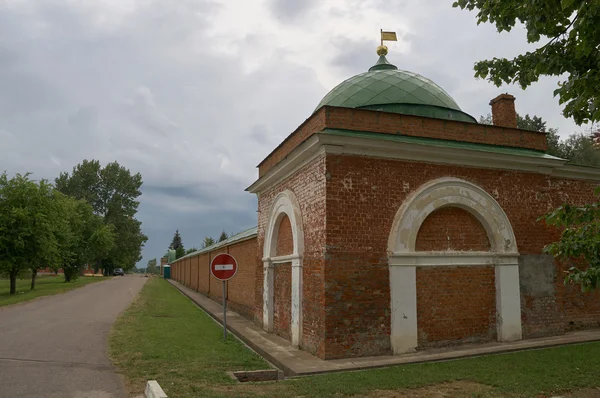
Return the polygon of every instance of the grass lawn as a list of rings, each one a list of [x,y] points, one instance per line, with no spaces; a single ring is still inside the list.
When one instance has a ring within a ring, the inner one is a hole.
[[[28,301],[38,297],[65,292],[92,283],[101,281],[107,279],[102,277],[79,277],[76,281],[65,283],[62,275],[54,276],[37,276],[36,281],[36,288],[32,292],[30,289],[31,282],[30,278],[17,279],[16,292],[12,297],[9,293],[10,291],[10,280],[0,278],[0,307],[7,305]]]
[[[114,362],[128,381],[131,392],[137,394],[143,392],[145,380],[156,379],[170,397],[224,397],[228,396],[317,397],[356,396],[383,397],[542,397],[572,391],[574,397],[600,397],[600,374],[600,342],[444,362],[398,366],[388,368],[330,374],[293,379],[279,382],[237,384],[226,375],[224,371],[264,369],[268,367],[263,360],[232,337],[223,342],[221,328],[207,315],[165,281],[155,277],[147,283],[134,303],[118,320],[109,340],[110,352]]]

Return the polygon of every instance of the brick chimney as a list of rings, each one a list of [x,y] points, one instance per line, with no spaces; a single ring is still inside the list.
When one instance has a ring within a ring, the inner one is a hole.
[[[515,97],[509,94],[501,94],[489,102],[492,108],[492,113],[493,125],[497,126],[513,128],[517,128],[517,119],[515,107]]]

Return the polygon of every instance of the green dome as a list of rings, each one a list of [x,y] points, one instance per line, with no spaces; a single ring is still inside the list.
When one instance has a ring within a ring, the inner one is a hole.
[[[399,70],[382,55],[376,64],[367,72],[359,74],[344,81],[329,92],[321,101],[316,109],[325,105],[373,110],[468,122],[477,122],[473,117],[463,112],[458,105],[446,91],[432,81],[422,76],[412,72]]]

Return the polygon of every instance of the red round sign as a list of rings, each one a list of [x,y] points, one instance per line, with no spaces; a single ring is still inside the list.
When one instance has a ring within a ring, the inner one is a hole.
[[[237,262],[234,257],[228,254],[222,253],[215,256],[211,262],[211,272],[214,277],[222,281],[225,281],[230,279],[236,274],[238,266],[237,267]]]

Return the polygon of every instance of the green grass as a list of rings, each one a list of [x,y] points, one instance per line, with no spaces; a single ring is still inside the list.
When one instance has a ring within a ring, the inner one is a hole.
[[[168,396],[179,397],[192,397],[203,396],[205,389],[214,386],[235,384],[225,371],[266,369],[270,367],[262,358],[251,351],[229,334],[228,339],[224,342],[222,329],[205,313],[162,278],[151,278],[145,285],[133,304],[118,319],[109,337],[109,352],[114,363],[127,380],[130,390],[136,394],[142,394],[146,380],[157,380]]]
[[[9,293],[10,291],[10,284],[9,280],[0,278],[0,307],[31,300],[43,296],[51,295],[64,292],[96,282],[106,280],[106,278],[98,277],[80,277],[73,282],[65,283],[62,275],[55,276],[38,276],[36,279],[36,288],[32,291],[30,288],[31,282],[30,278],[17,279],[16,292],[12,297]]]
[[[483,389],[454,391],[453,397],[473,396],[482,397],[532,397],[556,394],[562,392],[600,386],[600,343],[592,343],[443,362],[397,366],[388,368],[329,374],[268,383],[234,383],[224,371],[262,369],[268,368],[266,363],[231,336],[225,343],[222,338],[222,329],[190,301],[162,279],[153,278],[146,284],[139,297],[117,322],[110,338],[110,351],[114,361],[129,382],[131,392],[139,394],[143,391],[145,380],[157,379],[168,396],[184,397],[249,396],[295,397],[378,396],[382,390],[399,390],[433,386],[448,382],[467,381],[478,383]],[[419,395],[417,390],[412,390],[410,397],[428,397],[432,391],[425,391]]]

